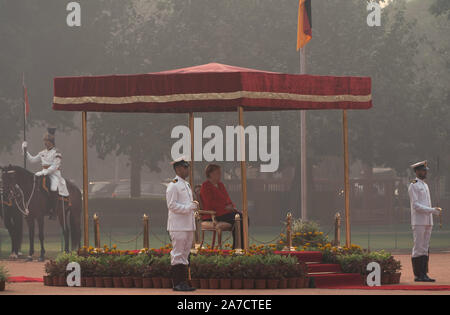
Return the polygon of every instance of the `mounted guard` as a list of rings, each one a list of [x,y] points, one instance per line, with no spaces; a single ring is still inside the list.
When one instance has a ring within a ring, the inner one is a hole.
[[[49,128],[43,139],[46,148],[35,156],[31,155],[27,149],[26,153],[28,162],[35,163],[41,162],[42,170],[36,173],[35,176],[48,176],[50,180],[50,210],[49,218],[53,221],[56,217],[56,209],[59,196],[63,197],[68,197],[69,195],[66,182],[61,173],[62,155],[55,146],[55,136],[56,128]],[[28,143],[25,141],[22,145],[22,150],[24,153]]]

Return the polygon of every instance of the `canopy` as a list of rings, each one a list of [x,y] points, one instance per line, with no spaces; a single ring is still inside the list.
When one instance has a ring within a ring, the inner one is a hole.
[[[54,92],[53,109],[68,111],[175,113],[235,111],[242,106],[246,111],[279,110],[354,109],[368,109],[372,107],[371,82],[370,77],[342,77],[284,74],[237,67],[215,63],[211,63],[206,65],[148,74],[72,77],[59,77],[54,79]]]

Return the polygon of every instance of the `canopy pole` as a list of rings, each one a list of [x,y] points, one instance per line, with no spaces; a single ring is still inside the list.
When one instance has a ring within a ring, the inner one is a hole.
[[[89,223],[88,200],[88,160],[87,155],[88,157],[87,146],[87,112],[83,110],[82,115],[82,141],[83,163],[83,196],[84,230],[84,246],[89,248]]]
[[[301,220],[308,220],[307,211],[307,172],[306,139],[306,110],[300,110],[300,125],[301,123],[300,141],[301,149],[300,156],[301,166],[300,164],[301,178]],[[300,49],[300,74],[306,74],[306,46]]]
[[[194,113],[190,111],[189,116],[189,125],[191,141],[190,165],[189,182],[190,182],[191,188],[195,200],[194,177],[194,135]]]
[[[348,140],[348,127],[347,110],[343,110],[343,133],[344,155],[344,178],[345,186],[344,190],[345,196],[345,213],[346,235],[346,246],[350,248],[351,242],[350,209],[349,195],[350,193],[349,176],[349,163]]]
[[[248,213],[247,190],[247,181],[246,158],[245,138],[244,125],[244,110],[242,106],[238,106],[238,110],[239,124],[241,128],[240,136],[241,166],[241,175],[242,197],[242,211],[243,223],[242,221],[243,227],[243,249],[248,251],[249,246],[248,223]]]

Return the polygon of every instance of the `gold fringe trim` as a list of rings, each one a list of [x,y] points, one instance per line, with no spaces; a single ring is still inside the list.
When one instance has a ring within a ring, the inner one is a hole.
[[[101,97],[95,96],[73,97],[54,97],[53,102],[56,104],[66,105],[71,104],[82,104],[95,103],[117,105],[121,104],[144,103],[161,103],[185,101],[220,100],[230,100],[243,98],[258,99],[270,99],[313,102],[368,102],[372,100],[372,95],[333,95],[329,96],[313,95],[304,95],[289,93],[257,92],[240,91],[235,92],[219,93],[178,94],[158,96],[152,95],[121,97]]]

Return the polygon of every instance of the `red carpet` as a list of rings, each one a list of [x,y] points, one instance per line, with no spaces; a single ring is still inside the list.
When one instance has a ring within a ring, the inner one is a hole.
[[[425,291],[450,291],[450,285],[384,285],[376,287],[360,286],[349,286],[346,285],[337,287],[338,286],[322,287],[328,289],[340,289],[371,290],[404,290]]]
[[[337,264],[324,264],[314,263],[312,264],[307,264],[307,269],[308,273],[312,274],[313,273],[341,273],[342,271],[339,265]]]
[[[41,278],[35,278],[20,276],[16,276],[18,277],[10,277],[8,278],[8,282],[12,283],[16,283],[33,282],[43,282],[43,279]]]

